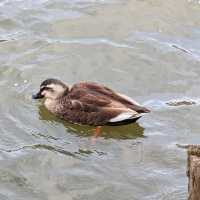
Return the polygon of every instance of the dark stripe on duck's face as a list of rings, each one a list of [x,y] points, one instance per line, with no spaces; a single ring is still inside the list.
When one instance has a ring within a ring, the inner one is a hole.
[[[42,93],[45,89],[46,90],[52,91],[53,89],[49,87],[42,87],[38,93],[33,95],[32,96],[33,99],[39,99],[44,98],[44,94],[43,96]]]

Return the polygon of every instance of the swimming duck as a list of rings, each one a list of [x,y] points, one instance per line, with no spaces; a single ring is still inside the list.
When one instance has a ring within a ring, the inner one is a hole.
[[[39,92],[37,94],[33,95],[33,99],[45,98],[44,104],[47,109],[54,114],[63,119],[69,122],[74,123],[91,125],[95,126],[110,125],[120,125],[132,123],[139,119],[143,114],[150,112],[150,110],[142,106],[129,97],[123,94],[118,93],[107,87],[96,83],[90,82],[82,82],[75,84],[71,87],[67,86],[66,84],[59,80],[51,78],[46,80],[41,83]]]

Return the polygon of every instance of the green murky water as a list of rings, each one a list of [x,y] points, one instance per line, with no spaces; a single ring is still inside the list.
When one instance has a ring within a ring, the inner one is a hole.
[[[43,0],[20,0],[16,1],[8,0],[1,0],[0,5],[0,94],[0,196],[0,200],[101,200],[142,200],[178,200],[187,198],[186,153],[184,149],[178,148],[175,144],[200,143],[200,109],[199,104],[200,66],[200,5],[198,1],[192,0],[170,0],[166,1],[158,0],[57,0],[53,1]],[[135,124],[119,127],[104,127],[102,137],[98,138],[95,145],[91,143],[91,136],[93,132],[93,127],[72,125],[55,118],[38,102],[32,100],[30,95],[38,89],[40,82],[49,77],[55,77],[65,81],[69,84],[84,80],[88,80],[100,82],[114,89],[130,96],[153,110],[151,114],[145,116]]]

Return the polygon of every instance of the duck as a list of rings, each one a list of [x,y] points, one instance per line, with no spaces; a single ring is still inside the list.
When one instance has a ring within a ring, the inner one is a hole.
[[[58,117],[67,121],[68,122],[77,124],[88,125],[99,127],[106,125],[111,126],[115,126],[128,124],[136,122],[140,118],[145,114],[150,112],[149,109],[141,105],[135,101],[131,98],[123,94],[117,92],[101,84],[93,82],[80,82],[75,84],[71,87],[59,80],[54,78],[50,78],[43,81],[40,85],[39,91],[31,97],[34,99],[40,99],[44,98],[44,105],[50,112],[54,114]]]

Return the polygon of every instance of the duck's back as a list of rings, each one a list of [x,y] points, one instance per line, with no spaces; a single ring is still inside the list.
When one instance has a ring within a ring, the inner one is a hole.
[[[138,105],[137,105],[110,89],[104,86],[95,83],[86,82],[80,83],[74,85],[66,96],[60,99],[58,103],[57,108],[56,114],[60,117],[70,122],[83,124],[94,125],[106,125],[104,124],[113,125],[120,125],[126,123],[131,123],[135,121],[141,117],[141,116],[137,110],[141,110],[144,108]]]
[[[99,83],[89,82],[80,82],[82,83],[78,83],[73,86],[70,92],[70,96],[73,98],[81,98],[82,96],[86,96],[84,97],[85,99],[87,95],[88,97],[88,99],[94,100],[94,104],[95,103],[102,101],[103,101],[104,104],[105,100],[107,104],[111,103],[121,105],[122,107],[126,107],[135,111],[139,113],[146,113],[150,112],[150,110],[142,106],[135,101],[131,98],[123,94],[118,93],[111,89],[103,85],[97,84]],[[92,98],[91,99],[91,94],[94,97]]]

